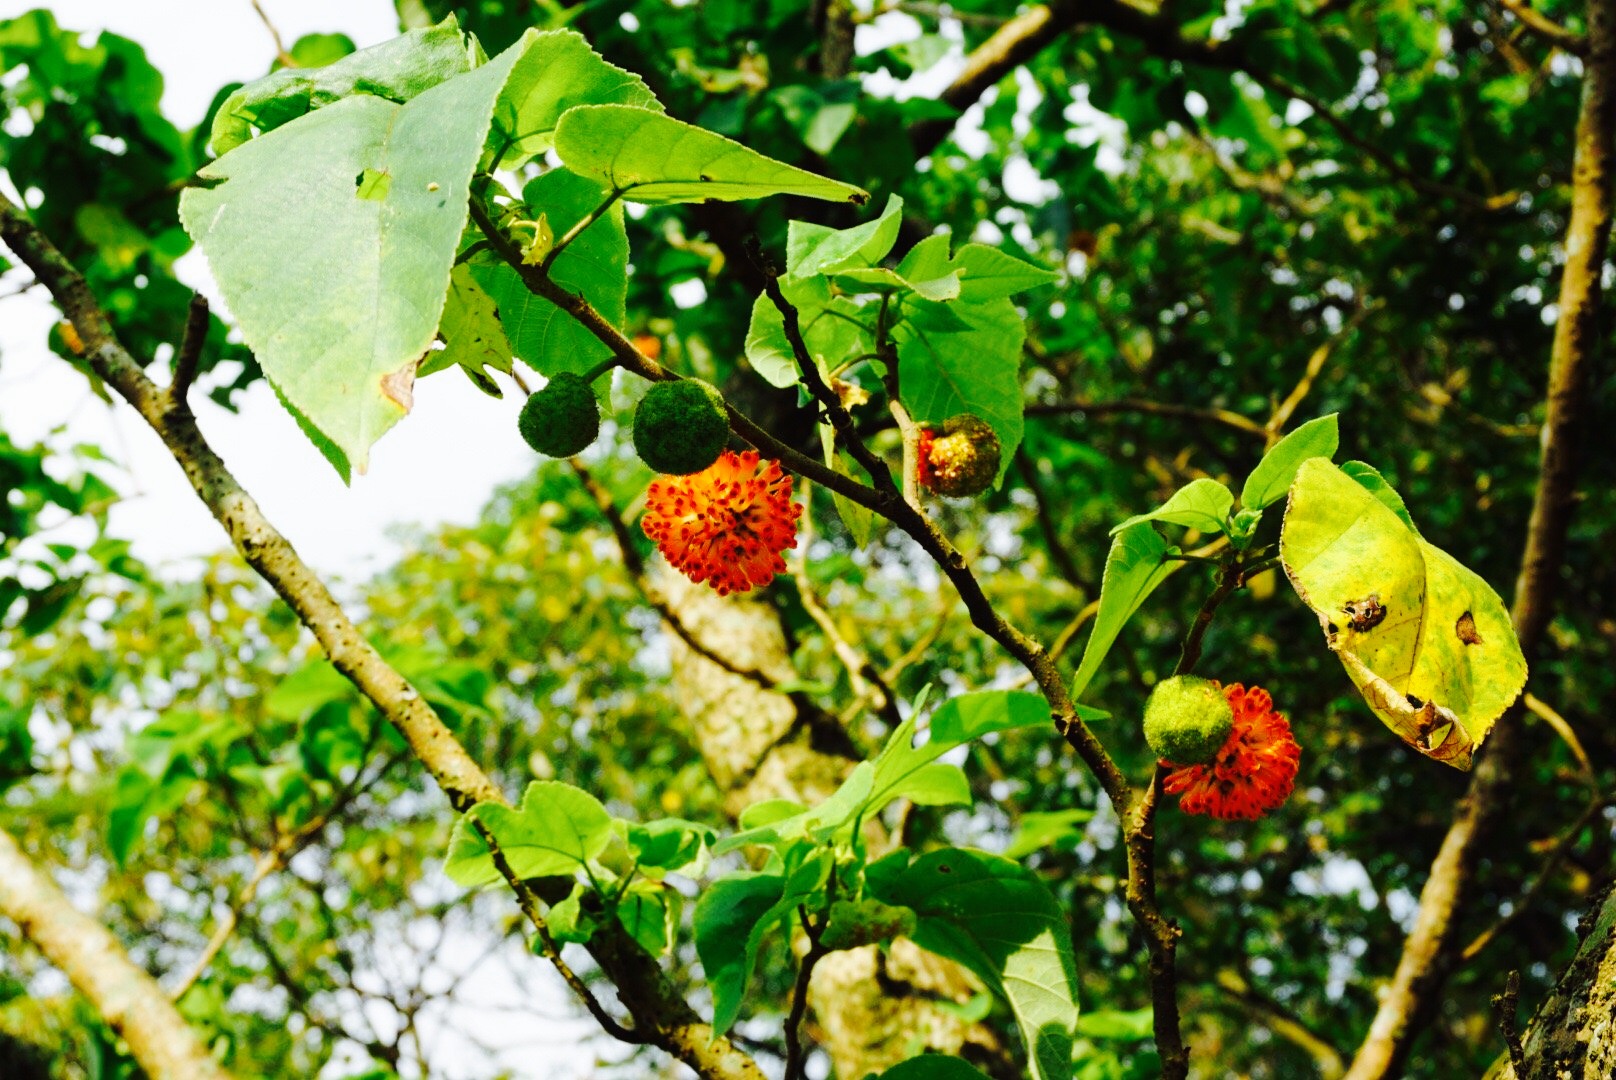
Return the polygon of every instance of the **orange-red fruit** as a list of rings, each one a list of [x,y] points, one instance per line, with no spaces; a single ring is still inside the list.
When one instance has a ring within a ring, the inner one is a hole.
[[[1292,793],[1299,766],[1300,749],[1283,714],[1274,711],[1271,697],[1264,689],[1233,684],[1222,689],[1235,717],[1226,742],[1209,764],[1180,765],[1166,760],[1162,764],[1171,770],[1163,784],[1164,793],[1180,795],[1180,807],[1185,813],[1208,815],[1221,820],[1255,819],[1283,804]]]
[[[755,451],[740,453],[724,450],[710,467],[692,475],[658,477],[648,488],[642,527],[670,564],[696,583],[707,583],[722,596],[765,585],[786,568],[781,552],[794,547],[802,507],[791,500],[792,480],[775,461],[763,461]]]

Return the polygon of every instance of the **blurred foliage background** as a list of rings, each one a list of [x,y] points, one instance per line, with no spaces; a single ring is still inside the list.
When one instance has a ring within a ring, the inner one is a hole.
[[[1008,618],[1049,643],[1096,597],[1110,527],[1199,475],[1239,482],[1280,426],[1339,410],[1345,456],[1372,461],[1400,488],[1423,532],[1510,596],[1536,479],[1538,427],[1565,222],[1579,71],[1576,59],[1523,32],[1504,4],[1444,0],[1098,3],[986,92],[961,124],[926,75],[980,46],[1011,17],[1006,4],[809,1],[398,2],[404,28],[455,14],[493,53],[530,25],[572,25],[611,61],[644,75],[673,115],[904,203],[910,241],[944,226],[1067,272],[1028,308],[1027,438],[1002,489],[982,501],[934,506]],[[497,896],[463,897],[437,869],[454,814],[373,714],[319,658],[287,609],[231,555],[179,580],[143,568],[104,527],[112,447],[65,453],[15,445],[0,434],[0,819],[169,984],[176,987],[224,919],[236,928],[182,1001],[242,1075],[520,1076],[584,1034]],[[1205,674],[1269,688],[1304,748],[1297,795],[1258,824],[1213,822],[1166,811],[1159,822],[1163,907],[1184,924],[1181,1001],[1200,1076],[1335,1076],[1364,1033],[1465,778],[1406,749],[1365,710],[1301,604],[1269,575],[1222,609],[1209,637]],[[550,776],[589,788],[620,814],[730,820],[674,681],[675,651],[594,500],[564,463],[547,462],[491,502],[476,525],[419,532],[396,567],[349,590],[373,639],[422,686],[507,790]],[[1518,967],[1529,1008],[1572,952],[1576,918],[1612,873],[1616,576],[1602,540],[1616,524],[1616,458],[1602,442],[1586,457],[1557,618],[1529,685],[1581,738],[1585,761],[1549,725],[1530,719],[1511,810],[1481,865],[1467,937],[1510,915],[1510,927],[1458,970],[1408,1069],[1411,1076],[1478,1075],[1502,1050],[1487,1000]],[[0,165],[41,224],[83,269],[135,355],[161,360],[181,329],[190,292],[174,276],[178,185],[204,160],[200,140],[161,117],[158,76],[134,41],[78,39],[40,11],[0,23]],[[1093,1036],[1088,1077],[1151,1076],[1149,1026],[1122,1020],[1148,1003],[1141,946],[1119,893],[1118,823],[1054,733],[1030,731],[972,750],[973,812],[914,811],[901,825],[908,841],[1005,849],[1029,822],[1048,826],[1026,854],[1070,911],[1086,1008],[1125,1015]],[[922,553],[893,533],[859,548],[818,491],[802,577],[783,577],[764,596],[786,635],[800,699],[834,715],[851,696],[847,673],[803,603],[805,584],[880,668],[904,658],[897,696],[1011,684],[1017,671],[974,629]],[[741,245],[752,232],[779,251],[788,217],[851,225],[854,212],[786,200],[633,213],[629,329],[658,340],[664,363],[708,379],[812,451],[810,428],[739,359],[757,281]],[[112,1041],[8,927],[0,929],[0,1073],[41,1046],[42,1076],[134,1076]],[[1150,768],[1135,718],[1211,582],[1190,567],[1154,596],[1087,697],[1113,714],[1099,734],[1135,778]],[[770,1056],[793,965],[777,942],[741,1035]],[[632,511],[649,477],[611,424],[589,465],[622,511]],[[201,385],[223,402],[257,373],[220,321]],[[467,1012],[497,1008],[539,1043],[482,1052]],[[600,1037],[586,1048],[624,1077],[666,1069]],[[1595,432],[1616,425],[1616,389],[1607,359],[1591,387]],[[36,530],[70,515],[97,525],[94,544],[60,544]],[[291,58],[320,63],[346,46],[320,37],[290,45]],[[879,745],[886,720],[855,717],[849,753]],[[1539,10],[1575,30],[1580,7],[1549,0]]]

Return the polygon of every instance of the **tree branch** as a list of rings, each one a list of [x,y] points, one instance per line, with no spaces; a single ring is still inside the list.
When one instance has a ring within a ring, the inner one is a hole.
[[[456,810],[463,812],[481,801],[508,805],[502,792],[471,757],[416,688],[382,658],[284,536],[275,529],[204,438],[188,408],[178,406],[150,380],[116,337],[84,278],[15,204],[0,194],[0,239],[31,268],[72,322],[86,346],[86,359],[95,373],[139,412],[161,439],[243,558],[269,583],[313,633],[333,663],[403,736],[412,753],[428,769]],[[703,1023],[652,957],[614,923],[598,932],[587,946],[650,1041],[706,1077],[763,1080],[757,1064]],[[528,904],[521,879],[505,875],[530,916],[539,916],[537,904]]]
[[[227,1074],[149,974],[132,962],[116,938],[100,923],[78,911],[57,884],[26,857],[10,834],[0,829],[0,914],[7,916],[74,985],[127,1044],[146,1075],[183,1080],[226,1080]]]
[[[1572,198],[1556,324],[1550,357],[1539,477],[1511,613],[1523,652],[1532,661],[1551,616],[1575,498],[1579,443],[1585,437],[1587,393],[1597,343],[1603,266],[1610,241],[1616,186],[1616,0],[1589,0],[1587,57],[1575,142]],[[1395,974],[1348,1074],[1349,1080],[1378,1080],[1399,1071],[1454,965],[1458,949],[1455,914],[1467,894],[1475,862],[1507,804],[1519,727],[1518,706],[1499,719],[1432,867]]]
[[[1498,0],[1499,5],[1508,11],[1525,28],[1554,46],[1579,56],[1587,56],[1588,40],[1582,35],[1572,32],[1532,7],[1529,0]]]

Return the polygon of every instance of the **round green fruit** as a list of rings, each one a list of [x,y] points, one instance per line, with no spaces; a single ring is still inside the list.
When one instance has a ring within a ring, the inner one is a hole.
[[[551,378],[545,387],[529,396],[519,416],[519,432],[529,446],[540,454],[556,458],[571,457],[589,446],[599,434],[600,422],[598,403],[588,383],[579,374],[561,373]]]
[[[942,495],[963,498],[981,494],[990,488],[998,474],[1002,455],[1001,444],[990,425],[972,414],[961,414],[947,420],[941,433],[931,432],[921,440],[920,480],[926,486]]]
[[[1154,688],[1145,708],[1144,731],[1147,742],[1158,757],[1178,765],[1203,764],[1212,761],[1227,740],[1233,724],[1233,710],[1222,692],[1212,681],[1192,676],[1174,676],[1163,681]]]
[[[713,464],[723,450],[729,438],[729,425],[718,390],[703,382],[687,379],[678,381],[657,383],[648,391],[637,407],[633,423],[633,439],[636,452],[645,464],[658,473],[670,475],[686,475],[700,472]]]

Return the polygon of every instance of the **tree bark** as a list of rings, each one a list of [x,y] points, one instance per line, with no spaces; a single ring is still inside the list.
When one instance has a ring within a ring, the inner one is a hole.
[[[1609,248],[1616,186],[1616,0],[1589,0],[1586,63],[1574,152],[1572,206],[1565,241],[1566,256],[1550,358],[1539,480],[1511,612],[1524,655],[1533,661],[1553,610],[1576,491],[1579,445],[1585,436],[1588,389],[1597,346],[1604,263]],[[1375,1080],[1400,1073],[1413,1043],[1433,1014],[1443,985],[1457,963],[1459,947],[1457,912],[1470,890],[1475,863],[1507,806],[1519,736],[1520,714],[1518,705],[1499,719],[1432,867],[1395,974],[1348,1074],[1348,1080]]]
[[[815,967],[808,994],[817,1041],[831,1058],[837,1078],[856,1078],[881,1071],[922,1050],[967,1057],[996,1075],[1019,1076],[994,1031],[963,1020],[942,1004],[966,1002],[983,988],[962,967],[898,938],[885,953],[875,945],[827,954]],[[726,795],[726,810],[735,817],[750,804],[775,797],[815,804],[833,793],[854,765],[852,758],[815,748],[805,719],[792,697],[729,671],[671,635],[676,685],[710,774]],[[740,669],[757,671],[780,684],[795,677],[777,611],[751,596],[720,597],[705,587],[693,585],[658,559],[653,571],[655,584],[701,646]],[[873,857],[891,845],[891,839],[881,830],[867,837]]]
[[[227,1080],[228,1075],[182,1017],[153,977],[132,962],[118,940],[99,923],[77,910],[57,884],[26,857],[8,832],[0,831],[0,913],[14,921],[22,932],[63,973],[128,1045],[132,1054],[151,1080]]]
[[[1616,888],[1610,889],[1603,900],[1585,916],[1579,929],[1581,947],[1536,1015],[1521,1047],[1525,1067],[1518,1071],[1507,1055],[1488,1076],[1500,1080],[1607,1080],[1616,1074]]]

